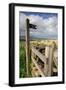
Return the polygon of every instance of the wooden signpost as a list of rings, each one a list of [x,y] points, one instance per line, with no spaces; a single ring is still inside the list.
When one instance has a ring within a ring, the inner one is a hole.
[[[29,54],[30,56],[29,51],[29,19],[26,19],[26,70],[27,78],[29,73],[28,67],[29,69],[28,65],[29,61]]]
[[[27,78],[29,75],[29,66],[30,54],[30,48],[29,50],[30,45],[29,42],[30,44],[30,39],[29,30],[30,28],[37,29],[36,26],[37,25],[30,24],[30,22],[28,18],[26,20],[26,68]]]

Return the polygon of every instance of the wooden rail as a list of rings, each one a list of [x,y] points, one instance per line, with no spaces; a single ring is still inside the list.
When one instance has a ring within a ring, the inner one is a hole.
[[[38,51],[40,50],[38,50],[34,47],[31,48],[32,54],[31,56],[32,60],[32,61],[38,70],[41,76],[51,76],[52,74],[52,72],[58,72],[56,68],[53,67],[53,61],[51,60],[53,60],[52,56],[53,58],[53,54],[52,51],[53,53],[53,48],[49,46],[48,51],[48,60],[45,55],[44,55],[40,52]],[[40,60],[44,63],[44,67],[42,71],[38,63],[37,62],[36,58],[33,56],[36,55],[39,59],[40,57]],[[54,62],[57,67],[58,64],[55,60]]]
[[[32,52],[38,56],[45,64],[46,62],[46,57],[33,47],[32,48]]]
[[[33,57],[32,56],[32,60],[38,70],[41,75],[41,76],[45,76],[43,72],[41,70],[39,66]]]

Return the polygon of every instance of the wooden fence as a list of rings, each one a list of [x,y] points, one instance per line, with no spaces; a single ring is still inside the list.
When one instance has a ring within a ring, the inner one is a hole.
[[[39,75],[43,77],[43,76],[51,76],[54,71],[57,72],[57,70],[53,68],[53,59],[52,58],[53,58],[53,48],[51,46],[45,47],[48,48],[48,51],[45,52],[45,55],[42,54],[41,52],[39,52],[39,50],[36,49],[35,47],[33,47],[31,48],[31,53],[32,55],[31,56],[32,61],[36,68],[36,72],[38,69]],[[55,65],[57,66],[57,62],[56,61],[54,61]],[[46,56],[46,53],[48,54],[48,57]],[[42,65],[44,66],[42,67]],[[53,70],[55,70],[53,71]]]

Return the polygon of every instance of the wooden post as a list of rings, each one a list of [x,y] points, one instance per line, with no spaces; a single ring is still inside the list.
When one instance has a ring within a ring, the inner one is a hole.
[[[29,19],[26,19],[26,73],[28,78],[29,72],[29,58],[30,54],[29,49]]]
[[[53,61],[52,60],[53,52],[53,48],[51,47],[49,47],[49,52],[48,65],[48,76],[51,76],[52,72],[52,65]]]
[[[49,55],[49,46],[46,46],[45,49],[45,54],[46,60],[44,64],[44,73],[47,78],[48,75],[48,68],[47,61],[50,62],[48,61]]]

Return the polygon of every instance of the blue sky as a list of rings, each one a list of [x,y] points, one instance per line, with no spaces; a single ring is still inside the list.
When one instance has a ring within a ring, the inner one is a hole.
[[[55,16],[57,17],[57,13],[45,13],[33,12],[20,12],[20,15],[22,13],[26,15],[26,16],[33,15],[37,15],[43,18],[47,18]]]
[[[26,24],[26,18],[28,18],[29,19],[31,24],[33,24],[37,25],[37,29],[36,30],[32,29],[30,29],[30,37],[37,38],[44,38],[42,39],[46,38],[49,39],[47,38],[52,39],[57,39],[58,35],[58,14],[56,13],[50,13],[46,12],[48,13],[43,12],[45,13],[31,12],[20,12],[19,15],[19,28],[20,36],[25,36]]]

